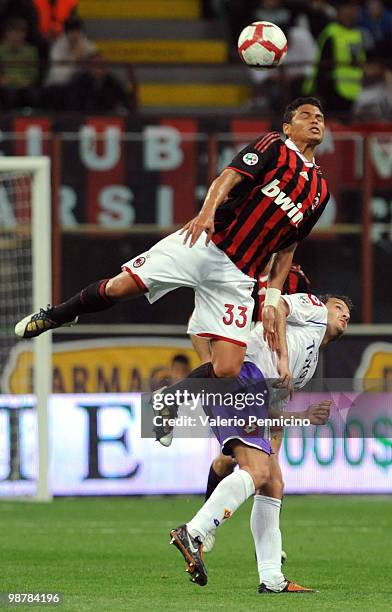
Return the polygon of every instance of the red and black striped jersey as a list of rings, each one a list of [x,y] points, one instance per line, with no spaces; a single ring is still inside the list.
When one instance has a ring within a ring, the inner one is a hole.
[[[238,153],[228,167],[244,175],[245,179],[233,189],[227,201],[217,209],[215,216],[215,231],[212,240],[247,276],[256,277],[262,273],[272,254],[304,239],[310,232],[324,210],[329,198],[327,185],[319,167],[304,158],[294,143],[289,140],[283,141],[277,132],[272,132],[248,145]]]
[[[292,263],[290,270],[283,287],[282,294],[306,293],[310,293],[310,282],[299,264]],[[255,303],[252,318],[253,321],[262,321],[262,313],[268,282],[268,274],[263,273],[258,275],[252,296]]]

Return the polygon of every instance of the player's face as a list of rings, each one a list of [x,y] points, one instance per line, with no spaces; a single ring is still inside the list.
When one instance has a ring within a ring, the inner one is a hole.
[[[350,318],[350,312],[346,304],[342,300],[335,298],[330,298],[326,304],[328,311],[328,330],[331,337],[336,339],[342,335],[346,331]]]
[[[293,114],[291,122],[283,124],[283,128],[285,135],[295,142],[317,145],[321,143],[323,139],[325,130],[324,116],[318,107],[308,104],[303,104]]]

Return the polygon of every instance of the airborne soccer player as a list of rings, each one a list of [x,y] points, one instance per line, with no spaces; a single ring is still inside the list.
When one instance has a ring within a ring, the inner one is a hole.
[[[243,149],[212,183],[200,213],[183,228],[160,241],[149,250],[123,264],[121,273],[114,277],[94,282],[63,303],[26,316],[14,328],[19,337],[30,338],[49,330],[76,322],[79,315],[108,309],[120,301],[145,295],[151,303],[178,287],[192,287],[195,292],[195,309],[190,324],[190,333],[211,339],[211,361],[194,370],[184,384],[188,390],[197,388],[195,378],[221,378],[236,377],[241,370],[250,329],[253,306],[252,291],[255,280],[265,267],[272,254],[276,253],[270,275],[263,313],[264,333],[272,347],[275,335],[275,317],[283,284],[289,271],[296,245],[308,235],[324,210],[329,198],[326,182],[314,159],[315,148],[322,142],[325,128],[321,103],[315,98],[298,98],[287,107],[283,120],[284,141],[276,131],[258,139]],[[175,385],[176,392],[181,389],[181,382]],[[169,394],[175,390],[173,386],[166,389]]]

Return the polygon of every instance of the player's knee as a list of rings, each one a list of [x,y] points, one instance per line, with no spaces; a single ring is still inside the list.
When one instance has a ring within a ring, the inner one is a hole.
[[[277,499],[282,499],[284,491],[284,482],[282,478],[278,476],[273,477],[268,479],[268,481],[256,491],[256,494],[260,494]]]
[[[234,378],[239,376],[241,370],[242,362],[222,361],[224,360],[217,360],[212,362],[214,370],[215,375],[219,378]]]
[[[247,470],[250,474],[253,480],[254,486],[255,486],[255,490],[262,489],[269,479],[270,474],[268,466],[249,466]]]
[[[114,300],[120,300],[137,294],[141,292],[141,291],[131,276],[125,273],[122,273],[108,280],[105,287],[105,292],[107,296]]]
[[[107,296],[113,299],[120,299],[122,296],[122,291],[123,289],[122,284],[119,280],[117,276],[113,278],[109,279],[105,287],[105,292]]]
[[[213,468],[216,474],[217,474],[221,477],[225,477],[232,473],[236,464],[231,457],[220,454],[214,461],[213,464]]]
[[[276,494],[275,497],[280,499],[283,498],[284,490],[284,482],[282,478],[281,477],[279,478],[274,479],[274,489]]]

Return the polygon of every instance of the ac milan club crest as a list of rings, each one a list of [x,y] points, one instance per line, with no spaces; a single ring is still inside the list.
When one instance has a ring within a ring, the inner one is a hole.
[[[145,263],[146,259],[145,257],[141,256],[142,257],[138,257],[132,264],[134,268],[138,268],[142,266]]]

